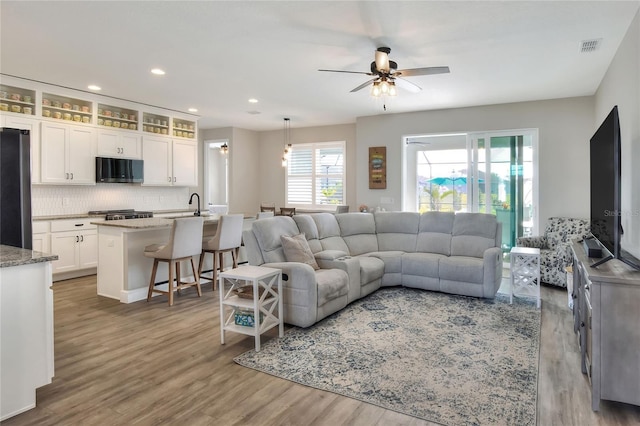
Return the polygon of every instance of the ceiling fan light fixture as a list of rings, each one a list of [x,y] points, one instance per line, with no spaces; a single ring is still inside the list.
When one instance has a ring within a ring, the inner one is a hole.
[[[395,97],[396,95],[397,97],[397,91],[395,83],[393,81],[389,83],[389,96]]]
[[[380,84],[380,85],[381,94],[384,96],[388,95],[390,90],[389,83],[385,80],[383,80]]]
[[[372,86],[371,92],[371,96],[376,97],[382,96],[381,95],[380,83],[379,81],[375,81]]]

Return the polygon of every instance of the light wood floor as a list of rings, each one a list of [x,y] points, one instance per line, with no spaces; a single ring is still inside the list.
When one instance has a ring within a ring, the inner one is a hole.
[[[252,348],[253,338],[227,333],[227,345],[220,345],[217,292],[212,292],[210,285],[204,287],[203,298],[197,299],[194,289],[184,290],[170,309],[164,297],[156,297],[153,301],[127,304],[96,296],[96,276],[91,276],[54,283],[55,317],[55,376],[53,383],[37,390],[37,408],[2,422],[7,425],[122,425],[137,424],[230,425],[421,425],[429,423],[355,400],[302,386],[236,365],[232,360],[234,356]],[[573,332],[570,312],[566,305],[566,291],[545,287],[541,290],[543,299],[537,425],[623,425],[640,424],[640,407],[604,401],[598,414],[591,411],[589,384],[580,371],[578,346]],[[273,329],[266,338],[276,336]]]

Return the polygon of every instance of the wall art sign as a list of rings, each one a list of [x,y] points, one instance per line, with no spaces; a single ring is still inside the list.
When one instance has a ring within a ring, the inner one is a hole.
[[[369,147],[369,189],[386,189],[386,147]]]

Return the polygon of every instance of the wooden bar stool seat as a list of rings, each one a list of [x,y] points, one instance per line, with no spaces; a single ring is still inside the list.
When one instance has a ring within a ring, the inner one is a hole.
[[[201,254],[201,244],[203,232],[203,217],[190,217],[174,219],[169,242],[165,244],[153,244],[145,247],[144,256],[154,259],[153,267],[149,285],[147,301],[151,300],[153,293],[167,294],[169,306],[174,304],[174,290],[179,291],[184,288],[195,286],[199,297],[201,293],[199,274],[195,267],[193,256]],[[168,262],[168,287],[167,291],[156,288],[155,279],[159,262]],[[180,275],[180,262],[190,260],[194,278],[193,282],[182,282]],[[174,285],[174,269],[175,271],[175,288]]]

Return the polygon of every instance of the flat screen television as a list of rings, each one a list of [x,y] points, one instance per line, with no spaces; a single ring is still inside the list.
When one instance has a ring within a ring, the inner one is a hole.
[[[603,258],[591,266],[597,266],[613,258],[617,258],[640,270],[640,261],[621,248],[621,242],[623,233],[621,218],[624,213],[621,209],[621,144],[618,108],[615,106],[597,130],[590,140],[590,205],[591,233],[608,252]]]

